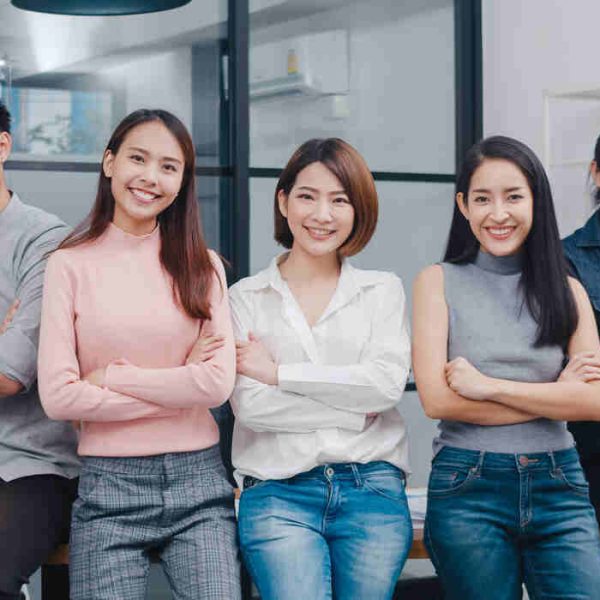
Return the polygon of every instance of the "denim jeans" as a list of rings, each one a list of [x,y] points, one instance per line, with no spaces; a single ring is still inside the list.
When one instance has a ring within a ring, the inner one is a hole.
[[[392,598],[394,588],[408,554],[412,541],[412,528],[405,492],[405,477],[402,471],[386,462],[379,461],[362,465],[354,463],[323,465],[289,479],[261,481],[246,477],[239,507],[239,533],[243,557],[263,600],[285,600],[292,599],[387,600]]]
[[[434,458],[429,484],[425,542],[444,588],[446,600],[520,600],[522,584],[526,585],[531,600],[597,600],[600,596],[600,543],[597,522],[589,499],[588,488],[575,449],[533,454],[511,454],[484,452],[445,447]]]

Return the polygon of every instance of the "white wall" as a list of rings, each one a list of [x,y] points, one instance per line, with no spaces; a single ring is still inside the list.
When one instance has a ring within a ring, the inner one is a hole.
[[[541,158],[547,155],[544,140],[544,92],[552,91],[600,89],[597,46],[600,3],[594,0],[483,0],[483,71],[484,135],[503,134],[518,138],[532,147]],[[553,144],[562,144],[565,155],[581,163],[566,170],[553,164],[547,165],[553,184],[561,232],[564,236],[581,224],[592,207],[585,192],[586,161],[591,159],[595,138],[600,132],[600,108],[595,117],[584,124],[578,123],[581,107],[574,106],[565,114],[552,102],[550,116]],[[568,129],[577,130],[576,139],[568,139]],[[556,140],[560,122],[563,128],[562,135]],[[581,155],[580,145],[587,147],[587,154]]]

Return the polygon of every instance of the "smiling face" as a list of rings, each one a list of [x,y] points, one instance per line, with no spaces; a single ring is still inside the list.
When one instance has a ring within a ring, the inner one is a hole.
[[[184,155],[181,147],[176,138],[161,121],[149,121],[131,129],[114,155],[109,149],[105,154],[103,165],[104,174],[111,180],[111,191],[115,201],[113,223],[123,230],[136,235],[142,235],[155,229],[157,216],[174,201],[181,188],[184,171]]]
[[[288,225],[293,237],[292,252],[300,252],[316,257],[322,257],[336,252],[350,236],[354,223],[354,209],[348,196],[338,178],[322,162],[314,162],[299,172],[288,196],[281,189],[278,194],[279,209],[287,221]]]
[[[465,200],[462,193],[457,194],[457,203],[461,212],[469,222],[470,228],[479,242],[481,250],[497,256],[505,256],[517,253],[522,247],[531,229],[533,220],[533,196],[527,179],[522,170],[509,160],[501,159],[484,159],[478,168],[474,171],[470,181],[468,196]]]

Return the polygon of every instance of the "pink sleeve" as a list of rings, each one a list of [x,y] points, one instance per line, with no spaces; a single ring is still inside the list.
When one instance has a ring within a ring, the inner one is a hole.
[[[210,296],[211,319],[204,322],[201,331],[202,336],[219,334],[224,336],[225,342],[212,359],[198,363],[189,363],[180,367],[166,368],[144,368],[119,361],[110,364],[107,369],[105,385],[111,390],[156,403],[166,407],[187,408],[193,406],[215,407],[226,401],[232,392],[235,379],[235,350],[224,269],[219,258],[211,251],[211,257],[217,273],[213,279]]]
[[[80,369],[76,353],[76,340],[74,326],[74,299],[75,277],[63,255],[59,252],[49,258],[45,274],[38,361],[38,383],[41,402],[46,413],[51,419],[62,420],[102,421],[110,422],[130,420],[147,417],[159,417],[177,414],[176,410],[168,410],[156,404],[93,385],[80,378]]]

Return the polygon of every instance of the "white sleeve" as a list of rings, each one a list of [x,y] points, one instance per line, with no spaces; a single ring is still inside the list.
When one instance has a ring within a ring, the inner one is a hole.
[[[320,428],[339,428],[362,432],[365,424],[365,414],[338,409],[319,402],[308,396],[282,390],[276,386],[271,386],[238,374],[231,402],[232,407],[237,420],[246,427],[255,431],[275,431],[301,433],[314,431]],[[252,311],[238,289],[234,286],[230,291],[230,298],[234,335],[236,339],[246,340],[253,321]]]
[[[372,319],[371,335],[358,363],[349,365],[319,365],[310,362],[278,365],[279,388],[284,391],[305,395],[332,407],[360,413],[382,412],[393,407],[400,401],[410,369],[410,339],[405,296],[402,284],[398,277],[391,276],[388,283],[380,286],[377,305],[373,306],[371,314],[364,317]]]

